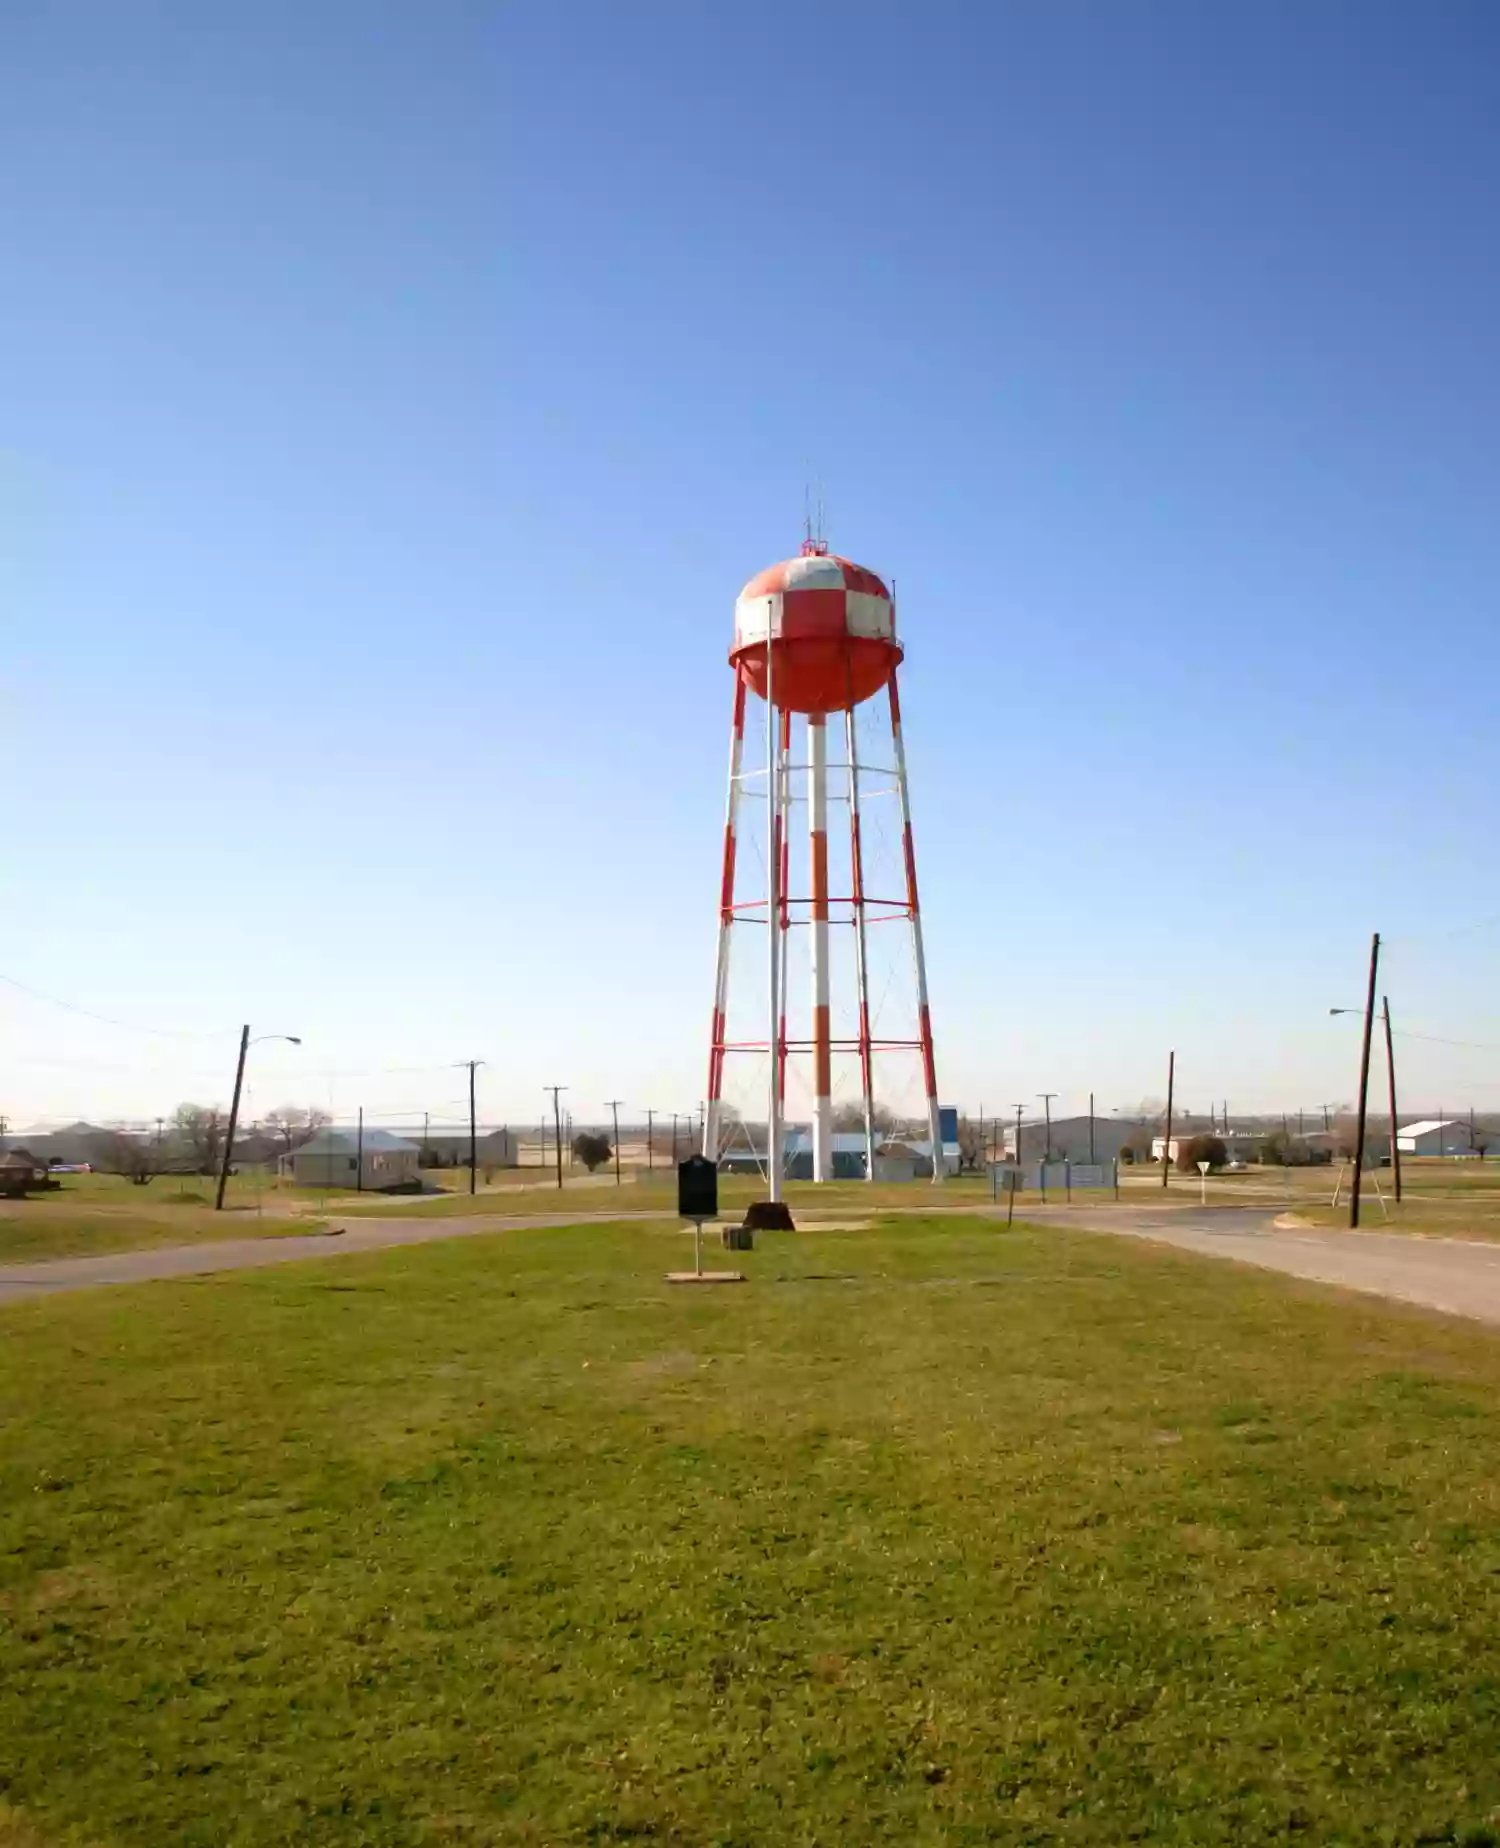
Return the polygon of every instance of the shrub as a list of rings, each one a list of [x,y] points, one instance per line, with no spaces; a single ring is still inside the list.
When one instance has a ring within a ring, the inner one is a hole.
[[[1229,1157],[1225,1142],[1217,1135],[1201,1133],[1178,1145],[1177,1167],[1180,1172],[1191,1173],[1197,1171],[1199,1162],[1208,1161],[1211,1171],[1221,1169],[1227,1164]]]

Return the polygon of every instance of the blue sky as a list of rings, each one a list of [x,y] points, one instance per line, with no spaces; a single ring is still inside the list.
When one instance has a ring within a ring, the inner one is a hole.
[[[929,5],[479,4],[192,5],[11,7],[0,29],[7,335],[0,349],[0,569],[10,685],[3,749],[13,837],[0,973],[100,1014],[202,1037],[130,1032],[0,990],[0,1104],[11,1118],[151,1113],[213,1090],[240,1019],[307,1039],[260,1053],[256,1098],[441,1111],[461,1095],[450,1062],[482,1055],[488,1114],[530,1117],[545,1081],[568,1081],[580,1116],[608,1097],[683,1109],[702,1095],[734,593],[754,570],[796,548],[807,476],[824,480],[834,547],[898,579],[908,655],[903,688],[943,1092],[974,1107],[1058,1089],[1062,1107],[1156,1093],[1172,1045],[1188,1103],[1289,1109],[1351,1095],[1355,1045],[1327,1005],[1359,1000],[1369,931],[1390,934],[1389,986],[1414,1103],[1500,1105],[1500,878],[1493,855],[1500,291],[1500,21],[1485,1]]]

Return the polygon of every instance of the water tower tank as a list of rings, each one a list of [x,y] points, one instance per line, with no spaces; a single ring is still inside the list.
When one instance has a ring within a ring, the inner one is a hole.
[[[852,709],[887,685],[904,652],[895,637],[894,609],[890,591],[876,574],[830,552],[817,540],[809,540],[800,555],[762,571],[745,585],[736,602],[734,643],[729,659],[743,680],[762,699],[767,694],[767,641],[774,650],[772,690],[776,705],[783,710],[813,715]]]

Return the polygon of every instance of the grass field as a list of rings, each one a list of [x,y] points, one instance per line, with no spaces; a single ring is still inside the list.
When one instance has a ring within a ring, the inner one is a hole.
[[[1489,1843],[1500,1825],[1500,1522],[1500,1346],[1484,1331],[1126,1242],[946,1218],[762,1240],[744,1287],[673,1291],[662,1276],[689,1248],[676,1230],[599,1224],[27,1304],[0,1313],[0,1804],[4,1848],[645,1842],[707,1844]]]

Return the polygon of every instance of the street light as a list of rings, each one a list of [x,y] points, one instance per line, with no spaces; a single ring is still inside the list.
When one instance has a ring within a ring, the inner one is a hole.
[[[247,1053],[250,1045],[271,1041],[283,1041],[301,1046],[301,1037],[284,1034],[267,1034],[251,1039],[248,1022],[242,1029],[232,1100],[216,1193],[215,1210],[223,1210],[237,1125]]]
[[[1395,1201],[1399,1203],[1402,1198],[1402,1180],[1398,1132],[1397,1096],[1393,1044],[1393,1032],[1388,997],[1381,996],[1381,1010],[1387,1057],[1388,1085],[1388,1105],[1390,1128],[1390,1157]],[[1361,1015],[1363,1010],[1355,1008],[1330,1007],[1329,1016]]]

